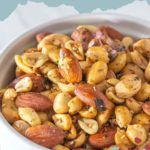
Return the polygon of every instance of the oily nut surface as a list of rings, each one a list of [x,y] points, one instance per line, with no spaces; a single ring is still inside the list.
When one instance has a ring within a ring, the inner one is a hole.
[[[1,110],[3,115],[13,128],[21,134],[32,141],[44,147],[54,150],[98,150],[102,149],[107,150],[117,149],[124,150],[149,150],[150,144],[150,83],[150,38],[140,39],[136,39],[128,35],[123,35],[121,31],[110,26],[82,25],[77,26],[70,34],[60,33],[47,33],[41,32],[34,36],[37,42],[33,47],[25,49],[23,53],[14,56],[14,60],[16,65],[15,70],[15,77],[7,86],[0,89],[1,105]]]

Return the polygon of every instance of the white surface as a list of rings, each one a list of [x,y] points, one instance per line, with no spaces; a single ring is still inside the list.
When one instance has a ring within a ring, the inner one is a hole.
[[[2,35],[0,39],[0,49],[12,39],[17,36],[21,34],[30,28],[53,19],[60,18],[66,16],[78,14],[80,13],[72,6],[61,5],[57,7],[49,7],[45,4],[43,3],[39,3],[28,1],[29,2],[25,5],[18,5],[17,7],[8,18],[3,21],[0,21],[0,35]],[[121,14],[125,14],[133,16],[140,17],[144,19],[150,20],[149,13],[150,15],[150,7],[147,1],[146,0],[140,1],[142,0],[136,0],[134,2],[114,10],[115,9],[106,10],[104,11],[99,8],[96,9],[92,11],[92,13],[107,12],[112,12]]]
[[[11,40],[15,37],[21,34],[30,28],[40,24],[60,17],[78,14],[80,13],[74,8],[75,7],[62,5],[61,6],[53,8],[48,7],[47,5],[43,3],[39,3],[31,2],[30,1],[25,5],[18,5],[18,6],[14,12],[6,19],[5,20],[0,22],[0,35],[2,35],[0,41],[0,49],[4,46]],[[148,19],[150,20],[149,16],[150,12],[150,7],[146,1],[135,1],[132,3],[115,10],[106,10],[106,12],[113,12],[117,13],[126,14],[134,16],[143,18],[144,19]],[[7,141],[3,141],[3,137],[0,137],[1,141],[1,149],[4,150],[13,150],[13,146],[11,145],[8,149]],[[103,11],[101,9],[97,9],[92,12],[93,13],[98,13]],[[17,145],[16,141],[14,141],[14,145]],[[9,140],[13,140],[12,136]],[[18,150],[20,149],[16,149],[14,150]],[[4,136],[8,136],[8,133],[7,135]]]

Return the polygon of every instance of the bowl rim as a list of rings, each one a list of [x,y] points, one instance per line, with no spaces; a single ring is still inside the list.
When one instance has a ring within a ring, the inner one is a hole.
[[[4,60],[7,55],[8,55],[11,50],[12,47],[18,43],[19,43],[20,40],[29,37],[33,32],[37,32],[45,27],[46,27],[49,25],[53,25],[61,23],[65,21],[70,20],[81,19],[87,17],[88,19],[95,18],[108,18],[117,19],[121,20],[135,23],[144,25],[148,27],[149,27],[150,22],[146,20],[142,19],[138,17],[135,17],[122,14],[115,13],[101,12],[99,13],[95,13],[91,14],[87,13],[83,14],[72,15],[60,18],[59,18],[42,23],[31,28],[25,31],[21,34],[16,36],[14,39],[9,41],[1,50],[0,55],[1,59],[0,60],[0,65]],[[30,140],[22,135],[11,126],[4,117],[0,110],[0,124],[4,124],[3,125],[12,135],[13,136],[19,139],[24,143],[33,146],[38,150],[42,149],[43,150],[48,150],[48,148],[46,148],[35,143]]]

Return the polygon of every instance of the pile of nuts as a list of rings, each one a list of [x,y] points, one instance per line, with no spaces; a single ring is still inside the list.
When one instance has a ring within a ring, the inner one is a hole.
[[[115,29],[111,27],[105,26],[98,27],[91,25],[80,25],[69,35],[54,33],[41,33],[36,36],[37,43],[37,47],[27,49],[20,55],[15,55],[16,71],[16,78],[4,89],[0,89],[0,94],[2,101],[2,113],[9,123],[20,133],[34,142],[48,148],[55,150],[101,150],[99,149],[110,150],[116,149],[123,150],[150,150],[150,71],[150,38],[136,40],[129,36],[125,36]]]

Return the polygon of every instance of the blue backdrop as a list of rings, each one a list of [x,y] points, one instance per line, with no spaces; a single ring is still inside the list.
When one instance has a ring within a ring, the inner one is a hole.
[[[89,12],[94,9],[96,8],[100,8],[104,10],[107,9],[113,8],[117,8],[126,4],[130,3],[135,0],[32,0],[30,1],[40,2],[44,2],[49,6],[57,6],[61,4],[73,5],[78,11],[83,13],[84,12]],[[17,4],[24,4],[28,1],[26,0],[0,0],[0,20],[2,20],[6,18],[17,6]],[[150,0],[146,0],[149,2],[150,4]]]

